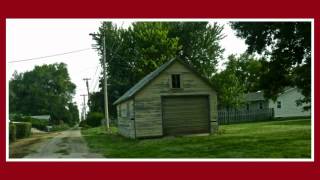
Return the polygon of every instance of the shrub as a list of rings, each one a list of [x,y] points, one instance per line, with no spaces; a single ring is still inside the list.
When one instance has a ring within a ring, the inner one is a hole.
[[[9,143],[14,142],[16,139],[16,126],[12,123],[10,123],[9,126]]]
[[[31,123],[27,122],[18,122],[20,123],[15,123],[16,129],[16,138],[25,138],[30,136],[31,132]]]
[[[79,123],[79,127],[87,128],[91,127],[86,123],[89,121],[85,120],[83,120]]]
[[[28,121],[32,124],[32,128],[33,127],[40,130],[44,131],[48,130],[47,129],[48,124],[49,124],[47,120],[43,120],[30,118],[30,121]]]
[[[90,112],[87,117],[87,125],[88,125],[92,127],[97,127],[101,125],[101,121],[104,117],[104,114],[99,112]]]
[[[61,131],[66,130],[70,128],[68,124],[61,124],[57,125],[53,125],[51,129],[51,131]]]
[[[32,124],[32,127],[40,130],[45,131],[47,130],[47,127],[49,123],[48,120],[35,119],[27,116],[25,117],[24,117],[20,115],[16,115],[12,117],[13,121],[18,122],[28,122]]]

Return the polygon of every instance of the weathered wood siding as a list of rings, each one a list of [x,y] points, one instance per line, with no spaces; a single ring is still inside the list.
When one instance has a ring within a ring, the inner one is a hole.
[[[117,109],[118,115],[117,113],[118,119],[118,129],[120,134],[126,137],[135,138],[134,118],[134,100],[127,100],[129,101],[125,101],[117,105]]]
[[[136,137],[142,137],[161,136],[163,135],[162,118],[161,101],[161,97],[165,96],[176,95],[209,95],[210,117],[210,124],[211,132],[215,132],[217,128],[217,99],[216,92],[206,83],[199,77],[179,62],[177,61],[169,67],[139,92],[136,94],[134,102],[135,115],[135,119]],[[181,74],[182,89],[170,89],[170,80],[171,74]]]

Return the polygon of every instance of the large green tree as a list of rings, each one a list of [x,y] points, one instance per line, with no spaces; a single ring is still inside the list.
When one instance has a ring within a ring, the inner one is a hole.
[[[106,65],[101,59],[101,64],[107,66],[108,78],[108,84],[109,104],[111,115],[115,116],[116,111],[112,103],[131,87],[146,75],[154,70],[164,63],[176,57],[180,57],[193,66],[201,73],[205,76],[212,77],[216,69],[217,61],[221,57],[223,50],[218,42],[223,38],[222,34],[222,27],[217,24],[212,25],[206,22],[195,23],[193,22],[139,22],[134,23],[127,29],[118,28],[110,22],[103,22],[97,33],[91,34],[96,43],[95,46],[98,50],[99,54],[103,55],[103,37],[105,37],[106,51]],[[100,99],[92,96],[90,102],[96,105],[98,103],[93,103],[94,99]],[[102,83],[100,83],[101,90],[103,91]],[[99,94],[103,100],[102,93]]]
[[[245,93],[257,91],[261,89],[260,84],[260,78],[262,74],[262,69],[264,65],[264,59],[262,58],[256,58],[255,56],[247,54],[248,53],[242,53],[244,54],[240,54],[238,58],[234,55],[230,55],[228,58],[228,62],[226,64],[226,70],[232,71],[238,78],[240,80],[244,87],[244,91]]]
[[[218,96],[219,107],[224,108],[238,108],[243,104],[244,100],[244,93],[256,91],[260,89],[259,78],[261,74],[262,64],[263,59],[259,59],[251,55],[245,53],[238,56],[234,55],[230,55],[227,62],[225,64],[225,69],[215,74],[212,79],[214,85],[215,85]]]
[[[168,30],[160,23],[134,23],[129,29],[118,29],[115,25],[110,22],[103,22],[98,33],[92,34],[93,38],[96,42],[96,46],[100,55],[103,55],[103,39],[105,39],[106,55],[106,64],[104,64],[101,57],[101,65],[107,68],[108,86],[109,104],[111,116],[115,117],[116,110],[112,103],[139,80],[165,62],[175,57],[176,52],[178,49],[177,39],[173,38],[168,38]],[[89,102],[95,105],[100,104],[97,102],[92,102],[99,99],[94,96],[91,97]],[[100,83],[101,91],[103,92],[104,88],[101,78]],[[99,92],[100,98],[103,99],[103,94]],[[98,110],[103,108],[94,108]]]
[[[72,97],[75,91],[75,85],[71,81],[67,69],[66,64],[62,63],[58,64],[53,64],[37,66],[31,71],[20,73],[15,72],[12,78],[9,82],[9,112],[13,114],[33,115],[50,114],[54,122],[57,123],[61,121],[71,124],[73,124],[79,120],[77,106],[72,101]]]
[[[236,31],[236,35],[241,38],[245,39],[245,42],[248,46],[247,52],[251,54],[256,53],[263,55],[266,59],[264,63],[260,80],[260,87],[264,90],[266,98],[276,99],[278,94],[287,86],[296,86],[300,89],[305,98],[299,101],[307,103],[311,102],[311,26],[311,22],[232,22],[231,27]]]
[[[220,45],[220,41],[225,37],[222,33],[224,27],[216,23],[209,24],[208,22],[169,22],[165,23],[169,29],[169,37],[177,38],[180,48],[176,55],[180,57],[195,67],[202,75],[210,79],[217,70],[217,63],[222,57],[224,50]]]

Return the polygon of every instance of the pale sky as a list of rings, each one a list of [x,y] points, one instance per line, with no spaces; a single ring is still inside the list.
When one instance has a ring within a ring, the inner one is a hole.
[[[95,43],[89,35],[89,33],[97,32],[102,20],[113,21],[119,26],[127,27],[136,20],[132,19],[7,19],[6,24],[6,61],[12,61],[58,54],[82,49],[91,48],[91,45]],[[31,70],[37,65],[49,64],[62,62],[67,64],[70,77],[72,82],[76,84],[76,93],[73,100],[77,102],[80,113],[82,108],[83,98],[79,95],[88,93],[83,78],[92,78],[89,82],[90,92],[94,91],[98,91],[98,81],[101,71],[98,54],[95,50],[90,49],[81,52],[31,61],[7,64],[7,81],[11,78],[14,71],[23,72]],[[246,50],[246,46],[243,40],[236,37],[233,31],[227,23],[227,20],[207,19],[203,19],[211,23],[216,22],[224,25],[224,29],[223,33],[227,36],[222,40],[221,45],[225,49],[224,56],[225,60],[229,54],[241,54]],[[220,68],[224,61],[222,60],[219,64]],[[149,21],[155,21],[158,19],[149,19]]]

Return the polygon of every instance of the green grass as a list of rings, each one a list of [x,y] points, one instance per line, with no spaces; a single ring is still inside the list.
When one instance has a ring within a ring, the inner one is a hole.
[[[311,129],[310,120],[305,120],[301,119],[299,120],[271,121],[267,122],[248,123],[229,125],[223,125],[219,127],[219,131],[216,135],[204,136],[172,137],[167,137],[152,139],[143,139],[137,140],[125,138],[117,134],[114,128],[112,133],[107,133],[104,128],[100,127],[81,130],[92,152],[100,153],[108,158],[311,158]]]

